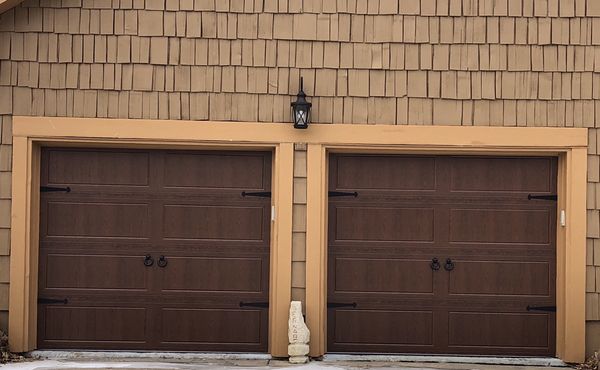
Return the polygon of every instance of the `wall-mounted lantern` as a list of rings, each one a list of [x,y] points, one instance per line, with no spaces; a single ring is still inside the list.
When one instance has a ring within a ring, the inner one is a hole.
[[[300,81],[300,90],[297,96],[297,100],[291,103],[292,111],[292,118],[294,122],[294,128],[301,129],[306,129],[310,122],[310,112],[312,104],[306,100],[306,95],[303,90],[303,79],[301,76]]]

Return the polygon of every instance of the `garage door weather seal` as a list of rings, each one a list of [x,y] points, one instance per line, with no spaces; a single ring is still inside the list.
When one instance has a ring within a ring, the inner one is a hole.
[[[141,352],[119,351],[67,351],[45,350],[36,350],[28,353],[27,357],[35,359],[62,360],[85,360],[128,359],[151,360],[269,360],[273,357],[269,354],[255,353],[219,353],[197,352]]]
[[[450,363],[500,365],[528,366],[565,367],[569,366],[559,359],[546,357],[504,357],[482,356],[448,356],[426,355],[362,355],[340,354],[328,354],[323,357],[323,361],[328,362],[345,361],[368,362],[411,362],[434,363]]]

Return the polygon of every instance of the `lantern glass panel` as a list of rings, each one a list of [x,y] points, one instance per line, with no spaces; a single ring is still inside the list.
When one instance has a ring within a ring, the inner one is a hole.
[[[296,123],[299,125],[306,125],[307,119],[307,112],[305,111],[305,107],[298,107],[296,111]]]

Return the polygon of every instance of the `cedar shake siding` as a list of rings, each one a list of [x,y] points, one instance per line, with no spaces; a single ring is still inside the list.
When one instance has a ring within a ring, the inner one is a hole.
[[[304,77],[304,89],[313,105],[313,123],[342,123],[346,124],[589,127],[587,206],[587,261],[586,314],[589,346],[600,347],[600,156],[600,0],[139,0],[26,0],[0,15],[0,329],[7,328],[11,213],[12,116],[83,117],[103,118],[267,122],[290,122],[290,103],[298,92],[300,75]],[[305,296],[306,194],[306,145],[295,145],[293,215],[292,299],[303,300]]]

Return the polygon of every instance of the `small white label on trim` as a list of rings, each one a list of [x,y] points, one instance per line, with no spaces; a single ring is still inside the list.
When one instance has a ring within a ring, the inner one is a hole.
[[[560,213],[560,225],[563,227],[567,226],[566,225],[566,214],[564,210],[561,210]]]
[[[273,205],[271,208],[271,221],[273,221],[274,223],[275,219],[275,208]]]

